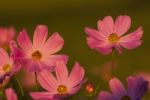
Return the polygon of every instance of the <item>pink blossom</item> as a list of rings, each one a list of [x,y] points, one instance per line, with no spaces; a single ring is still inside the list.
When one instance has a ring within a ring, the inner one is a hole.
[[[21,63],[25,68],[31,72],[38,72],[44,69],[47,69],[53,71],[55,63],[58,61],[65,61],[63,62],[67,63],[68,57],[69,56],[63,55],[54,54],[57,52],[63,47],[64,43],[64,41],[62,37],[57,33],[52,34],[51,37],[48,38],[48,40],[47,41],[48,32],[48,27],[43,25],[38,25],[35,30],[34,33],[33,40],[33,44],[31,41],[28,35],[26,30],[21,31],[18,37],[17,36],[17,41],[21,49],[16,47],[16,46],[12,46],[13,50],[13,55],[12,53],[13,58]],[[12,44],[14,45],[14,43]]]
[[[114,48],[115,49],[118,50],[119,53],[122,53],[122,47],[126,48],[127,49],[133,49],[141,45],[142,41],[140,40],[143,34],[143,32],[142,27],[139,27],[136,31],[132,32],[131,33],[126,35],[126,33],[130,27],[131,25],[131,18],[129,16],[125,15],[124,16],[120,15],[121,16],[118,16],[115,22],[113,20],[111,16],[106,16],[103,20],[99,20],[98,23],[98,30],[97,30],[90,28],[85,28],[85,32],[86,32],[88,36],[87,38],[87,42],[88,46],[92,49],[94,49],[100,52],[105,55],[110,54]]]
[[[127,78],[128,86],[128,90],[125,90],[125,88],[121,82],[116,78],[114,78],[109,81],[109,85],[112,92],[112,94],[107,92],[103,91],[100,92],[97,100],[141,100],[141,99],[146,91],[148,87],[148,82],[146,81],[141,77],[133,77],[131,76]]]
[[[6,77],[9,76],[11,76],[12,75],[20,69],[20,65],[19,65],[16,63],[14,61],[11,57],[9,57],[8,53],[2,48],[0,48],[0,84],[4,82]]]
[[[18,100],[17,97],[17,96],[13,89],[11,88],[9,88],[5,90],[5,92],[7,100]]]
[[[37,99],[41,99],[45,98],[50,99],[55,98],[64,97],[75,94],[81,87],[84,76],[84,72],[85,73],[83,68],[76,62],[70,74],[71,75],[68,75],[68,71],[67,66],[62,62],[58,62],[60,63],[56,63],[55,71],[56,77],[55,79],[54,75],[46,70],[41,72],[40,73],[38,76],[38,80],[41,86],[46,90],[48,91],[44,92],[32,92],[31,94],[32,98]]]
[[[16,33],[14,28],[10,27],[11,28],[4,28],[0,27],[0,46],[5,47],[9,47],[9,45],[10,41],[14,39]]]

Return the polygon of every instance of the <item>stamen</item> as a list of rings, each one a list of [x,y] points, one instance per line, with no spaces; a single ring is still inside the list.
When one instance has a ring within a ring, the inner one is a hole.
[[[67,92],[67,87],[63,85],[59,85],[57,89],[57,92],[60,94],[66,94]]]
[[[42,54],[38,51],[37,51],[32,54],[32,58],[36,60],[40,60],[42,58]]]
[[[5,66],[4,64],[2,68],[4,72],[6,72],[10,71],[11,66],[9,64],[5,64]]]
[[[117,43],[119,39],[118,35],[114,33],[113,33],[109,35],[108,39],[110,43]]]

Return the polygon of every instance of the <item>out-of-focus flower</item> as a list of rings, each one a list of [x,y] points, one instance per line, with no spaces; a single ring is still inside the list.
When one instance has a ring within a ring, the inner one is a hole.
[[[139,72],[135,74],[142,77],[149,82],[149,87],[148,85],[149,91],[150,93],[150,76],[149,72],[143,71],[144,72]]]
[[[91,96],[95,94],[95,90],[94,86],[90,83],[86,85],[86,91],[87,95]]]
[[[2,48],[0,48],[0,84],[4,84],[4,81],[5,83],[9,76],[10,77],[11,76],[20,69],[20,65],[14,62],[16,61],[12,60],[11,56],[10,58],[7,52]]]
[[[5,92],[7,100],[18,100],[17,96],[15,92],[12,88],[9,88],[5,90]]]
[[[63,46],[64,45],[64,41],[62,37],[57,33],[55,33],[50,37],[49,37],[47,41],[48,31],[48,27],[43,25],[38,25],[35,30],[33,38],[33,45],[25,29],[21,32],[20,33],[18,37],[17,36],[17,41],[21,49],[16,47],[17,46],[12,46],[13,53],[12,54],[14,59],[20,62],[25,68],[31,72],[38,72],[44,69],[47,69],[52,71],[54,70],[54,66],[57,61],[63,61],[67,64],[68,56],[64,55],[53,54],[59,51]]]
[[[102,79],[104,81],[109,81],[112,77],[111,73],[112,74],[111,70],[112,72],[112,62],[111,61],[107,61],[106,63],[100,66],[94,66],[87,68],[89,69],[89,73],[93,74],[91,75],[99,76],[101,80]],[[114,61],[114,67],[113,68],[114,70],[117,69],[117,61]]]
[[[143,79],[143,78],[139,76],[140,77],[133,77],[131,76],[127,78],[128,86],[128,90],[125,90],[125,88],[121,82],[116,78],[114,78],[109,81],[109,85],[112,92],[112,94],[108,93],[109,92],[102,91],[100,92],[97,100],[141,100],[141,99],[146,91],[148,87],[148,82]]]
[[[10,27],[11,28],[4,28],[0,27],[0,46],[4,48],[10,47],[9,46],[10,41],[14,39],[15,37],[16,32],[14,28]]]
[[[22,84],[25,89],[30,89],[34,87],[35,86],[36,86],[35,78],[35,74],[34,73],[30,73],[28,70],[24,69],[23,71],[24,75],[23,77],[25,77],[21,79]]]
[[[131,21],[130,17],[126,15],[122,16],[118,16],[115,22],[115,24],[111,16],[106,16],[103,20],[99,20],[98,23],[98,30],[97,30],[90,28],[85,28],[85,32],[86,32],[88,36],[87,38],[87,42],[89,46],[91,49],[95,49],[105,55],[110,54],[114,48],[115,49],[118,50],[119,53],[122,53],[122,49],[121,46],[127,49],[133,49],[141,45],[142,41],[140,40],[143,34],[143,32],[142,27],[140,27],[135,31],[127,35],[124,34],[127,32],[131,25]]]
[[[39,73],[38,78],[38,80],[40,84],[43,88],[47,90],[47,92],[32,92],[31,94],[32,98],[37,99],[41,99],[45,98],[43,99],[59,98],[63,98],[68,96],[71,95],[75,94],[81,87],[84,76],[84,72],[85,73],[83,68],[76,62],[70,74],[71,75],[68,75],[68,71],[67,67],[63,62],[59,62],[59,64],[57,61],[55,69],[56,77],[55,79],[54,75],[46,70],[43,71]]]

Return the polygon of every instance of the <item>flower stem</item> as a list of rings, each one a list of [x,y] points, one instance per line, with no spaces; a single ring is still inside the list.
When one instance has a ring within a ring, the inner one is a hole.
[[[111,76],[113,79],[114,75],[114,58],[115,50],[113,49],[111,57],[111,62],[112,60],[111,65]]]
[[[35,78],[36,86],[37,92],[39,90],[39,86],[37,76],[37,72],[35,72]]]
[[[14,77],[18,85],[21,92],[21,95],[24,96],[23,88],[22,87],[19,81],[15,75]]]

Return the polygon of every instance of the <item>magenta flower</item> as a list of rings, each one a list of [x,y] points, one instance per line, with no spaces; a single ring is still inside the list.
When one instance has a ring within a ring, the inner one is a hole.
[[[4,28],[0,27],[0,46],[5,47],[9,47],[9,45],[10,41],[14,39],[16,33],[15,29],[11,27],[9,28]]]
[[[8,53],[2,48],[0,48],[0,84],[4,82],[6,77],[8,76],[9,78],[11,76],[20,69],[20,65],[14,62],[11,57],[9,57]]]
[[[38,80],[40,84],[43,88],[47,90],[47,92],[32,92],[31,94],[32,98],[37,99],[43,99],[44,97],[44,100],[47,99],[58,98],[56,99],[63,97],[64,97],[75,94],[80,88],[81,87],[84,76],[84,72],[85,73],[83,68],[76,62],[70,74],[71,75],[68,75],[68,71],[67,66],[62,62],[58,62],[60,63],[56,63],[55,71],[56,75],[56,79],[54,76],[54,75],[46,70],[41,72],[40,73],[38,76]]]
[[[97,30],[90,28],[85,28],[85,32],[86,32],[88,36],[87,39],[87,43],[91,49],[95,49],[105,55],[110,54],[114,48],[115,49],[118,50],[119,53],[122,53],[122,48],[120,47],[123,47],[127,49],[133,49],[141,45],[142,41],[140,40],[143,34],[143,31],[141,27],[139,27],[136,31],[129,33],[131,34],[126,35],[126,33],[130,27],[131,25],[131,20],[129,16],[126,15],[122,16],[118,16],[115,22],[115,24],[111,16],[106,16],[103,20],[99,20],[98,23],[98,30]]]
[[[132,76],[128,77],[127,82],[128,80],[128,90],[125,90],[125,88],[121,82],[116,78],[114,78],[109,81],[109,85],[112,92],[112,94],[111,94],[107,92],[103,91],[99,93],[99,96],[97,100],[141,100],[142,97],[146,91],[148,87],[148,82],[146,81],[141,77],[130,77]]]
[[[15,92],[12,88],[9,88],[5,90],[5,92],[7,100],[18,100],[17,96]]]
[[[54,68],[55,63],[58,61],[65,61],[63,62],[67,63],[68,57],[69,56],[63,55],[54,54],[57,52],[63,47],[64,43],[64,41],[62,37],[57,33],[52,34],[52,36],[47,39],[48,33],[48,27],[43,25],[38,25],[35,30],[33,38],[33,45],[25,29],[21,32],[20,33],[18,37],[17,36],[17,41],[21,49],[17,48],[14,45],[13,48],[13,54],[12,54],[14,59],[18,61],[28,70],[32,72],[38,72],[44,69],[53,70]]]

